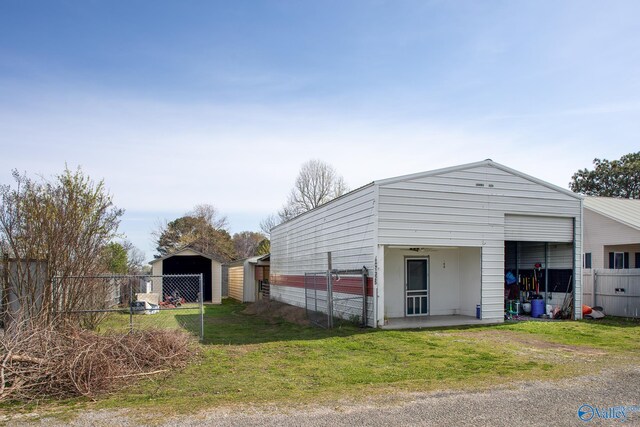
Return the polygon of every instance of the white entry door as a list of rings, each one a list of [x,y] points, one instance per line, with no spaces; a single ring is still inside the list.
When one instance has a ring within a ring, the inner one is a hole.
[[[429,269],[429,258],[406,258],[405,272],[406,282],[405,286],[406,316],[428,315],[428,293],[429,289],[428,285]]]

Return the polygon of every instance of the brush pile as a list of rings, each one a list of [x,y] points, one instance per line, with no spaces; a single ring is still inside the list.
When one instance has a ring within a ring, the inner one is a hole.
[[[163,373],[184,366],[197,349],[193,338],[187,332],[176,330],[147,330],[125,334],[99,334],[95,332],[69,327],[62,329],[28,323],[10,325],[0,339],[0,402],[5,400],[30,402],[45,399],[56,399],[80,396],[91,398],[151,375]]]

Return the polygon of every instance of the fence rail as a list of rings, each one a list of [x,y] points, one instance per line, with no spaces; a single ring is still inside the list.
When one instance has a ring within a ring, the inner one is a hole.
[[[196,335],[201,341],[204,337],[203,275],[167,275],[157,276],[145,275],[75,276],[56,277],[53,281],[53,296],[56,315],[63,322],[71,321],[87,328],[101,330],[130,331],[147,328],[165,328],[184,329]]]
[[[583,299],[585,304],[592,306],[601,306],[608,315],[640,318],[640,269],[593,269],[583,271]]]
[[[324,328],[334,328],[335,319],[348,320],[366,327],[368,320],[367,293],[368,279],[368,271],[364,266],[362,269],[346,270],[339,270],[335,269],[319,272],[311,272],[305,273],[305,307],[308,319],[311,323]]]

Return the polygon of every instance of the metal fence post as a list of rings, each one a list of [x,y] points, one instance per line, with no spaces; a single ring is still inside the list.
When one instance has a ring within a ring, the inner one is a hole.
[[[129,306],[129,317],[130,329],[130,333],[133,333],[133,287],[130,281],[129,284],[129,298],[128,302]],[[115,278],[112,277],[111,280],[113,280],[115,284],[116,283]]]
[[[367,326],[368,323],[367,318],[367,290],[368,274],[368,270],[363,265],[362,272],[363,295],[362,312],[362,326]]]
[[[327,321],[328,328],[333,328],[333,302],[332,279],[332,259],[331,252],[327,252],[328,263],[327,278],[327,307],[328,323]]]
[[[598,305],[596,302],[597,295],[596,295],[598,287],[597,285],[598,283],[598,273],[595,268],[591,271],[591,280],[593,284],[592,288],[593,290],[593,305],[594,307]]]
[[[199,282],[200,296],[199,300],[200,304],[200,341],[202,342],[204,338],[204,317],[203,296],[203,276],[202,272],[199,276]]]

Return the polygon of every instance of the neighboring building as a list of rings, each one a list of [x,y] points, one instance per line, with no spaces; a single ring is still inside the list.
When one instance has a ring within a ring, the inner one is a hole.
[[[327,253],[331,252],[333,269],[359,269],[364,266],[369,270],[368,325],[376,327],[398,327],[502,322],[504,318],[505,276],[507,269],[533,270],[534,264],[541,261],[551,274],[555,268],[563,271],[557,282],[566,280],[573,291],[575,307],[581,308],[582,196],[488,160],[475,163],[376,181],[299,216],[274,228],[271,234],[271,299],[305,307],[304,273],[327,270]],[[481,320],[475,318],[477,305],[481,305]],[[580,318],[582,310],[576,309],[575,317]],[[561,292],[550,278],[549,284]]]
[[[602,197],[585,197],[584,202],[584,268],[625,269],[640,268],[640,200]]]
[[[41,315],[45,294],[52,291],[48,277],[48,262],[43,260],[26,260],[3,257],[0,260],[0,323],[5,326],[13,320],[24,320]]]
[[[269,255],[256,256],[227,264],[228,276],[228,296],[240,302],[254,302],[269,292]]]
[[[205,302],[210,302],[216,304],[221,304],[222,265],[219,261],[212,257],[189,248],[185,248],[168,255],[154,260],[149,263],[152,267],[152,276],[156,277],[170,275],[202,274],[203,278],[203,298]],[[194,292],[193,285],[185,281],[185,286],[189,286],[189,289],[185,289],[182,296],[189,300],[196,300],[198,292]],[[169,279],[163,278],[162,283],[153,281],[154,288],[151,292],[158,292],[161,296],[161,300],[166,297],[163,287],[163,283]],[[172,291],[180,286],[180,281],[170,281]]]
[[[608,315],[640,318],[640,200],[599,197],[585,197],[584,202],[584,216],[583,297],[586,305],[602,307]]]

